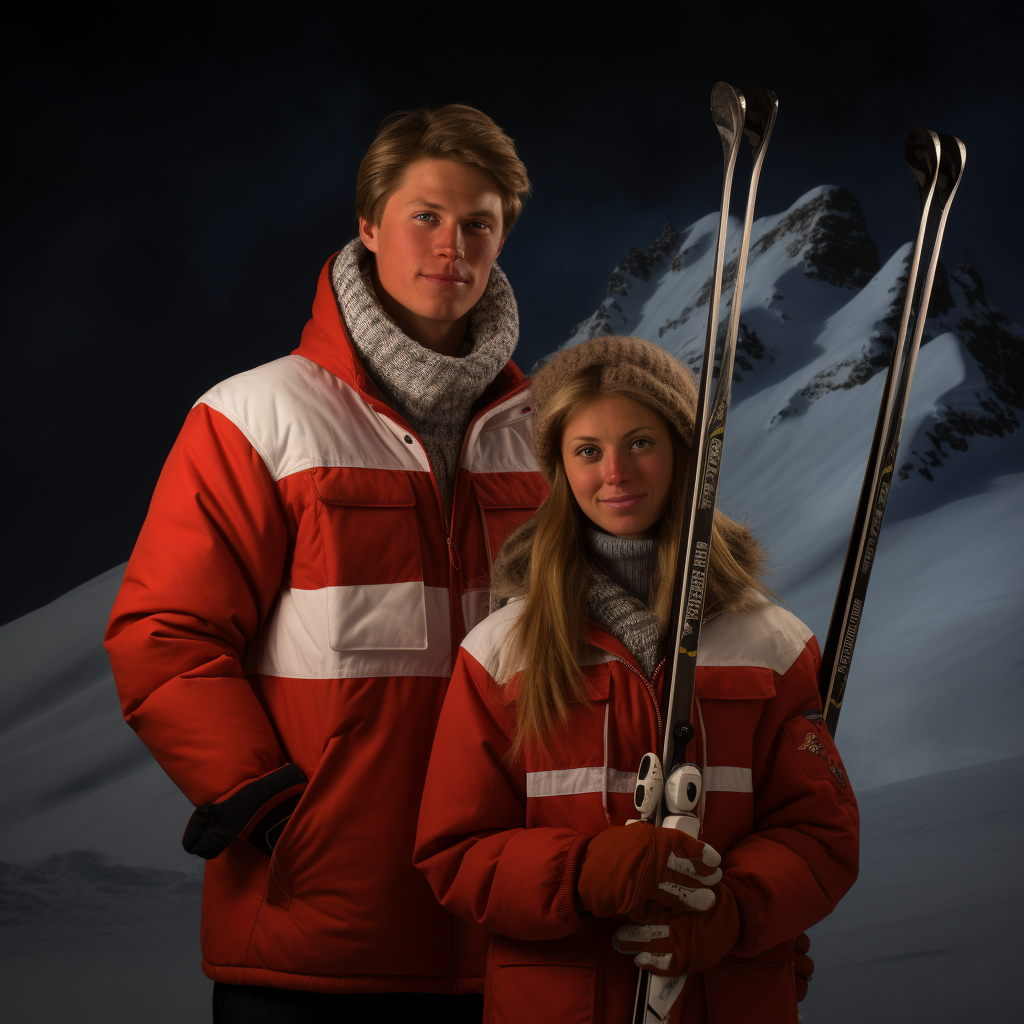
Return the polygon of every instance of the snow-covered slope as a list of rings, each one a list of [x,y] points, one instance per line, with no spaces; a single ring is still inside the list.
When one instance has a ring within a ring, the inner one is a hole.
[[[940,264],[903,432],[898,481],[891,492],[837,737],[852,776],[862,787],[1020,753],[1024,746],[1017,723],[1024,712],[1022,658],[1011,641],[1024,608],[1024,537],[1019,510],[1024,500],[1024,437],[1019,417],[1024,401],[1024,331],[988,303],[977,272],[965,265],[950,276]],[[903,305],[910,245],[903,246],[881,266],[859,207],[849,191],[825,185],[806,194],[785,212],[755,221],[744,294],[733,395],[724,447],[721,504],[737,518],[749,518],[776,563],[775,590],[824,639],[852,521],[889,358]],[[660,344],[699,370],[704,341],[717,215],[708,215],[681,232],[669,225],[645,254],[634,249],[611,274],[607,298],[593,315],[577,327],[567,345],[607,333],[634,333]],[[735,223],[726,259],[734,275],[739,226]]]
[[[1019,1016],[1018,964],[1024,951],[1017,924],[1024,909],[1024,883],[1015,863],[1024,834],[1019,794],[1024,783],[1024,757],[904,781],[859,793],[862,827],[860,877],[832,915],[810,930],[815,971],[801,1010],[806,1024],[877,1024],[1004,1022]]]
[[[123,720],[102,638],[125,567],[121,565],[77,588],[39,610],[0,627],[0,663],[4,668],[0,696],[0,855],[2,861],[30,861],[75,849],[92,849],[124,863],[195,873],[200,864],[182,850],[179,839],[192,809]]]

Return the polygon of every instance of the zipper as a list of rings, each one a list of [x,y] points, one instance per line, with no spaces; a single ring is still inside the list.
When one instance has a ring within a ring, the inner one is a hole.
[[[643,682],[651,698],[656,714],[658,726],[659,738],[663,735],[664,729],[663,721],[659,705],[652,682],[637,669],[621,658],[613,654],[613,658],[627,668]],[[655,671],[655,677],[664,664],[664,658]]]
[[[510,393],[504,395],[476,413],[467,425],[460,448],[459,457],[456,463],[451,498],[452,516],[450,520],[441,497],[434,468],[429,453],[418,434],[410,425],[389,417],[415,439],[422,449],[429,468],[430,476],[441,517],[445,535],[450,568],[449,573],[449,610],[452,629],[451,661],[453,665],[457,654],[456,631],[454,627],[459,620],[465,631],[465,623],[455,602],[456,582],[455,574],[462,568],[461,557],[454,539],[454,513],[458,491],[459,471],[466,449],[468,439],[473,427],[481,417],[517,397],[531,385],[529,379],[525,379]]]

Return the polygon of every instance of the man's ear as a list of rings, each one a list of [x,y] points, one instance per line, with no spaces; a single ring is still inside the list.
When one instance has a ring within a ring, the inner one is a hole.
[[[367,249],[375,253],[379,250],[379,226],[373,224],[365,218],[361,216],[359,218],[359,233],[360,237]]]

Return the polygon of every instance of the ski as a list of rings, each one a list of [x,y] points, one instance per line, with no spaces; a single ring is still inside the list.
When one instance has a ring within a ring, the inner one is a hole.
[[[855,518],[826,639],[819,679],[819,691],[828,730],[835,735],[882,521],[896,463],[900,434],[928,309],[948,212],[962,176],[967,150],[962,142],[954,137],[914,128],[905,139],[905,157],[919,189],[921,212],[898,335],[892,353]],[[918,300],[914,302],[922,256],[931,221],[936,221],[930,257]],[[914,326],[909,345],[907,339],[911,322]]]
[[[724,169],[720,218],[703,360],[687,482],[687,521],[676,566],[675,589],[665,670],[670,682],[663,749],[660,764],[654,754],[646,755],[641,764],[635,798],[637,809],[657,826],[677,827],[695,835],[700,822],[692,812],[701,797],[700,771],[695,765],[683,765],[687,746],[695,734],[689,717],[696,675],[696,658],[704,606],[725,425],[729,404],[742,297],[759,175],[779,105],[773,92],[755,88],[747,99],[735,88],[721,81],[711,92],[711,110],[723,144]],[[735,166],[744,134],[752,146],[753,162],[732,300],[714,398],[707,413],[715,362],[730,199]],[[682,990],[686,977],[666,978],[641,970],[633,1016],[633,1024],[663,1024]]]

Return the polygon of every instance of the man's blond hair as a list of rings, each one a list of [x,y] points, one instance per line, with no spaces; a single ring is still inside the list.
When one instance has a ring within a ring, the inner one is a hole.
[[[491,174],[497,184],[502,204],[502,234],[507,235],[521,211],[523,203],[531,188],[525,166],[517,153],[512,139],[489,117],[475,108],[459,104],[450,104],[435,109],[425,108],[394,113],[383,121],[374,140],[359,166],[356,191],[356,214],[379,226],[388,199],[399,187],[405,170],[414,160],[430,157],[456,160],[479,167]]]

